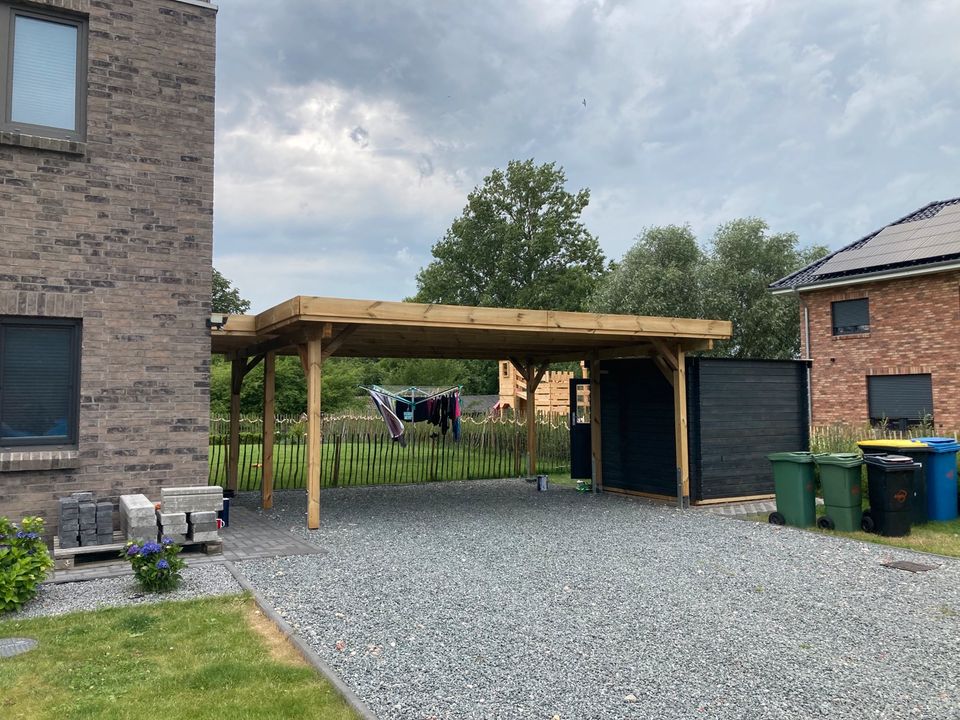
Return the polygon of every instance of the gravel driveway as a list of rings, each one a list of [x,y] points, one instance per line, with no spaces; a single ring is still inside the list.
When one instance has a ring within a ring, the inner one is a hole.
[[[271,518],[330,550],[328,555],[245,561],[237,566],[383,720],[439,718],[604,718],[834,718],[960,718],[960,562],[693,511],[685,512],[613,495],[592,496],[554,487],[544,494],[521,480],[504,480],[323,491],[321,531],[304,530],[305,497],[301,492],[277,492]],[[936,571],[914,574],[879,566],[889,558],[940,564]]]

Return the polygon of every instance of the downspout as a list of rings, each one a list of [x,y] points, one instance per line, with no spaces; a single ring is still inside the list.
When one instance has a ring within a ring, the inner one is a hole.
[[[806,361],[807,397],[807,422],[808,428],[812,429],[812,363],[810,333],[810,320],[809,305],[795,286],[793,292],[797,298],[798,304],[802,307],[803,313],[804,346],[802,359]]]

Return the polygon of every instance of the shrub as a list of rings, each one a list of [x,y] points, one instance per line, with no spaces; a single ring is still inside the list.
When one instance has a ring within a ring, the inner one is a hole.
[[[22,520],[19,528],[6,517],[0,517],[0,613],[16,610],[36,595],[39,586],[48,571],[54,566],[42,537],[44,526],[43,520],[37,517],[27,517]]]
[[[132,540],[127,542],[122,554],[132,565],[137,581],[144,590],[152,592],[165,592],[175,589],[181,581],[181,571],[185,566],[185,562],[177,556],[182,549],[169,538],[164,537],[160,543],[154,541]]]

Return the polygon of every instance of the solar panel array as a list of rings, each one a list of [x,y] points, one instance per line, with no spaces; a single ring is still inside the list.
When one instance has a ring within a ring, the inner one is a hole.
[[[888,226],[860,247],[838,253],[822,265],[816,272],[819,276],[890,265],[896,265],[953,255],[960,255],[960,204],[944,206],[936,215],[929,218]]]

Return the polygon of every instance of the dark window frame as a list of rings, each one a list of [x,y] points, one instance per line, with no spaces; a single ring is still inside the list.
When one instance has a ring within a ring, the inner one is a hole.
[[[82,332],[82,325],[79,319],[8,316],[0,316],[0,382],[2,382],[5,357],[5,329],[10,326],[63,327],[72,329],[71,346],[71,368],[68,415],[67,436],[37,436],[6,438],[0,437],[0,450],[22,449],[26,447],[47,447],[51,446],[74,447],[78,445],[80,383]],[[0,421],[3,417],[3,388],[0,384]]]
[[[88,63],[88,22],[86,18],[68,13],[29,8],[4,0],[0,0],[0,38],[6,46],[6,52],[0,52],[0,130],[55,139],[82,142],[86,140],[86,112]],[[75,89],[75,128],[69,129],[12,121],[13,65],[15,38],[15,19],[17,15],[76,27],[78,31]]]
[[[866,376],[867,406],[867,414],[872,425],[884,421],[888,429],[904,431],[911,427],[923,424],[925,420],[933,420],[934,416],[933,397],[933,373],[892,373],[894,374],[871,375]],[[875,389],[872,381],[879,379],[889,379],[892,378],[927,378],[929,382],[931,408],[920,408],[921,412],[914,416],[879,416],[875,415],[872,408]]]
[[[835,301],[831,302],[831,327],[833,336],[840,336],[862,334],[869,333],[871,328],[870,323],[870,309],[868,297],[862,297]],[[838,326],[836,318],[838,305],[850,303],[863,303],[866,310],[866,323],[854,325]]]

